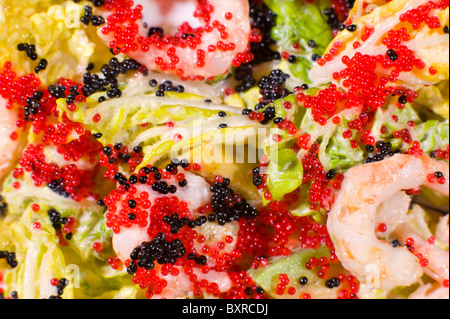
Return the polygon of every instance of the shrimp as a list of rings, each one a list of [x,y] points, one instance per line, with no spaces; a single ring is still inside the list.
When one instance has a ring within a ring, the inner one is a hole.
[[[398,239],[404,242],[408,239],[414,239],[413,249],[414,247],[414,254],[418,255],[419,254],[423,256],[423,258],[427,260],[427,264],[424,268],[424,272],[431,278],[441,283],[445,280],[449,280],[449,251],[441,248],[436,244],[432,244],[423,239],[410,225],[405,223],[397,227],[395,231],[398,237]]]
[[[332,58],[328,61],[324,59],[313,65],[308,77],[315,80],[314,86],[330,82],[340,83],[344,87],[345,76],[336,81],[332,76],[349,73],[347,58],[350,60],[359,57],[377,59],[386,59],[376,69],[375,75],[380,78],[384,76],[389,77],[398,85],[404,85],[410,87],[419,87],[423,85],[432,85],[448,78],[449,38],[436,28],[431,28],[426,24],[422,24],[417,28],[410,29],[410,25],[402,18],[412,10],[420,10],[428,5],[430,0],[404,0],[372,1],[357,1],[354,8],[350,13],[349,19],[358,28],[352,31],[345,29],[337,35],[327,49],[324,55]],[[421,61],[421,65],[417,67],[411,63],[411,69],[400,70],[396,65],[386,66],[391,62],[386,53],[391,47],[385,44],[389,43],[387,35],[398,30],[407,30],[408,41],[402,41],[402,46],[408,53],[403,56],[399,55],[395,58],[397,63],[411,56]],[[432,10],[433,14],[442,25],[447,25],[449,18],[448,8],[441,7]],[[336,55],[332,54],[336,49],[337,43],[341,49]],[[431,68],[436,69],[436,73],[427,71]]]
[[[187,172],[185,175],[188,182],[187,186],[182,188],[178,188],[176,195],[180,201],[187,203],[190,210],[193,211],[208,203],[211,196],[209,189],[209,184],[201,177]],[[123,226],[119,233],[115,233],[112,240],[114,249],[120,260],[124,261],[128,259],[133,249],[142,243],[151,240],[147,232],[148,227],[140,227],[140,225],[134,225],[128,228]],[[153,203],[157,199],[165,196],[155,192],[151,188],[146,185],[136,185],[137,191],[139,194],[146,190],[150,196],[148,199]]]
[[[129,36],[129,27],[122,24],[114,26],[110,24],[106,27],[100,27],[98,31],[99,36],[114,49],[119,47],[121,52],[126,54],[151,70],[161,70],[167,73],[171,73],[187,79],[212,78],[227,73],[230,67],[243,52],[247,51],[251,32],[248,0],[225,1],[221,0],[182,0],[157,1],[153,0],[140,0],[139,7],[143,9],[143,19],[132,24],[139,29],[137,33],[138,41],[128,45],[129,49],[124,43],[117,39],[120,33],[117,28],[125,28],[122,36]],[[186,16],[186,12],[196,8],[194,18]],[[176,29],[173,35],[163,35],[166,31],[171,32]],[[179,26],[175,27],[180,21],[187,21]],[[152,27],[146,31],[146,26]],[[161,25],[153,25],[154,22]]]
[[[11,133],[17,129],[16,123],[19,119],[18,114],[12,110],[10,110],[5,106],[7,106],[7,102],[4,98],[0,97],[0,167],[0,182],[4,181],[3,180],[10,171],[15,164],[17,160],[20,153],[20,148],[22,144],[22,134],[15,139],[11,138]]]
[[[446,245],[449,246],[449,214],[445,214],[447,215],[441,217],[436,227],[436,234],[435,234],[437,239]]]
[[[149,230],[153,227],[158,227],[152,224],[152,219],[149,213],[146,227],[140,224],[135,224],[130,227],[121,227],[120,231],[113,234],[112,242],[114,251],[119,259],[124,262],[130,259],[132,254],[135,249],[141,247],[152,240]],[[204,206],[209,202],[212,195],[209,184],[201,177],[188,172],[184,173],[187,182],[186,186],[178,188],[176,194],[177,202],[186,204],[191,214],[190,218],[195,217],[196,210]],[[160,298],[171,299],[187,297],[192,297],[193,285],[189,275],[182,271],[174,275],[171,273],[164,275],[162,271],[163,265],[156,263],[153,270],[160,273],[165,282],[164,288],[161,293],[153,294],[151,298]],[[200,234],[205,234],[206,240],[204,244],[217,244],[217,241],[231,235],[237,239],[238,225],[231,223],[230,227],[219,227],[209,223],[195,229]],[[198,281],[205,280],[214,284],[219,292],[225,292],[231,289],[232,282],[227,273],[211,270],[206,273],[202,271],[201,267],[193,267],[192,272],[196,277]],[[135,198],[144,192],[148,194],[148,199],[153,206],[157,205],[158,200],[167,200],[167,202],[176,197],[159,194],[146,184],[141,185],[136,184]],[[235,246],[237,241],[233,239],[233,245],[224,250],[230,252]],[[202,246],[198,244],[193,247],[196,251],[201,251]],[[207,258],[208,266],[214,264]],[[173,177],[168,182],[173,182],[177,179]],[[123,198],[116,202],[123,203]]]
[[[428,299],[449,299],[449,289],[436,284],[436,283],[433,284],[429,283],[421,286],[408,297],[408,299],[421,299],[419,300]]]
[[[165,281],[166,279],[167,284],[164,288],[162,294],[152,296],[152,299],[172,299],[188,297],[191,298],[192,296],[192,283],[189,279],[189,276],[182,272],[176,276],[170,275],[164,276]],[[220,292],[225,292],[231,289],[232,285],[232,282],[229,276],[223,273],[211,270],[206,274],[202,272],[200,268],[194,268],[193,271],[199,281],[206,280],[210,282],[217,284],[217,287]]]
[[[427,156],[417,157],[406,155],[399,154],[380,162],[354,167],[347,172],[341,191],[336,195],[336,200],[329,213],[327,224],[329,232],[335,246],[336,254],[345,268],[351,272],[363,283],[373,288],[389,290],[397,286],[408,286],[416,282],[424,274],[418,258],[411,253],[406,247],[399,247],[395,248],[385,242],[378,240],[376,233],[377,208],[382,203],[402,191],[424,185],[447,196],[449,192],[449,169],[448,164],[432,159]],[[444,176],[445,180],[443,184],[428,182],[427,175],[440,171]],[[390,212],[385,210],[384,215]]]

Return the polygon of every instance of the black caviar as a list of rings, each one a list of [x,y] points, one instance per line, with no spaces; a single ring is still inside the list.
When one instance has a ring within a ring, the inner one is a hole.
[[[330,289],[336,288],[340,286],[340,281],[337,277],[333,277],[333,278],[328,280],[325,282],[325,286]]]
[[[27,121],[32,121],[32,115],[37,115],[41,106],[41,100],[43,96],[43,92],[41,91],[37,91],[35,92],[34,92],[32,97],[26,99],[26,105],[24,108],[24,119]]]
[[[0,251],[0,259],[5,259],[8,265],[12,268],[16,268],[18,264],[18,262],[16,258],[16,254],[14,252],[4,251]]]
[[[171,228],[171,233],[176,234],[180,231],[180,229],[186,226],[192,229],[203,226],[208,220],[206,216],[200,216],[195,219],[191,219],[187,217],[180,217],[177,213],[173,213],[171,216],[167,215],[163,217],[163,221],[168,224]]]
[[[252,178],[253,183],[256,187],[260,187],[263,183],[264,181],[261,175],[261,171],[260,167],[258,167],[253,170],[253,180]]]
[[[51,181],[47,186],[54,192],[59,195],[65,198],[71,197],[70,196],[70,195],[64,188],[62,184],[64,182],[63,178],[59,178],[61,179]]]
[[[373,153],[366,158],[365,163],[369,163],[378,162],[383,160],[387,157],[389,157],[393,156],[400,151],[395,151],[392,149],[392,145],[390,142],[378,141],[375,146],[369,145],[366,146],[366,151],[369,153]],[[375,152],[376,150],[376,154],[372,154]]]
[[[62,279],[58,280],[58,284],[56,286],[56,295],[52,295],[48,298],[51,299],[62,299],[61,295],[62,296],[64,292],[64,289],[68,286],[69,282],[66,278],[60,278]]]
[[[286,81],[290,76],[278,69],[274,70],[267,76],[262,77],[258,83],[258,87],[263,98],[263,102],[272,103],[276,100],[283,98],[292,93],[283,86]]]
[[[392,61],[396,61],[398,58],[398,56],[394,49],[389,49],[387,52],[387,54],[388,58]]]
[[[52,224],[52,226],[55,230],[56,231],[60,231],[62,227],[62,225],[65,225],[68,221],[69,220],[65,217],[61,217],[61,214],[53,208],[47,211],[48,215]],[[64,235],[67,240],[69,240],[71,239],[73,234],[70,232]]]
[[[164,233],[159,233],[157,237],[150,242],[144,242],[135,248],[130,255],[131,262],[129,264],[127,268],[127,272],[132,275],[136,273],[138,268],[137,267],[143,268],[147,270],[152,270],[155,266],[155,261],[162,265],[167,264],[175,264],[178,259],[183,257],[187,253],[186,248],[180,239],[175,239],[171,242],[167,240]]]
[[[140,70],[141,65],[135,60],[125,57],[121,63],[116,57],[110,59],[109,63],[102,66],[100,70],[103,77],[102,77],[97,74],[93,74],[89,72],[85,73],[83,77],[83,81],[82,94],[86,97],[98,92],[106,92],[106,96],[109,98],[117,98],[121,97],[122,93],[119,87],[118,79],[119,75]]]
[[[347,26],[347,30],[350,32],[352,32],[356,31],[357,27],[358,26],[354,24],[350,24],[352,25]]]
[[[21,44],[18,44],[17,48],[19,51],[23,51],[26,53],[27,57],[33,61],[35,61],[38,59],[38,55],[36,51],[36,46],[33,44],[23,43],[19,43]]]
[[[3,198],[0,194],[0,218],[4,217],[6,215],[7,211],[7,203],[3,201]]]
[[[87,25],[91,22],[93,26],[97,27],[102,25],[106,23],[105,19],[102,16],[98,15],[93,15],[92,9],[93,8],[89,6],[85,6],[84,16],[83,16],[80,18],[81,22]]]
[[[299,284],[302,285],[306,285],[308,282],[308,278],[306,277],[301,277],[299,280]]]
[[[333,30],[337,30],[341,31],[346,28],[345,24],[341,21],[335,11],[335,9],[330,7],[331,8],[326,8],[323,12],[323,13],[327,18],[327,23],[330,27]]]
[[[180,85],[176,85],[176,86],[169,80],[167,80],[160,84],[156,93],[156,96],[162,97],[165,96],[165,92],[170,92],[183,93],[185,90],[184,86]],[[152,87],[157,85],[157,84],[156,80],[151,80],[149,83]]]
[[[35,68],[35,73],[38,73],[45,70],[46,69],[48,65],[48,61],[45,59],[41,59],[38,64]]]
[[[219,225],[225,225],[226,223],[238,220],[242,218],[250,219],[258,216],[257,210],[246,202],[239,194],[235,194],[233,190],[229,187],[230,183],[230,179],[224,178],[222,182],[215,181],[210,190],[214,193],[210,200],[210,203],[213,213],[208,216],[208,220],[213,221],[217,221]]]
[[[247,91],[256,85],[256,80],[253,73],[253,66],[263,63],[281,59],[281,54],[278,52],[271,49],[272,44],[277,43],[272,37],[272,29],[276,24],[276,14],[272,11],[264,4],[257,4],[250,0],[250,21],[252,29],[258,29],[261,36],[261,42],[252,42],[250,45],[250,51],[254,54],[254,59],[249,63],[245,63],[236,68],[234,75],[234,79],[240,83],[235,87],[235,91],[239,93]]]

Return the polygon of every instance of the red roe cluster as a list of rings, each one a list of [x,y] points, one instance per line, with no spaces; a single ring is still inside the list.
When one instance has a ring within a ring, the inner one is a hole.
[[[318,211],[322,209],[329,209],[334,201],[334,194],[333,189],[330,185],[330,181],[323,166],[318,158],[318,154],[320,146],[318,143],[313,143],[309,149],[307,154],[301,159],[304,171],[303,178],[303,185],[312,185],[308,192],[309,195],[310,209],[314,211]],[[334,184],[334,189],[338,189]]]
[[[140,147],[131,150],[128,146],[119,143],[115,145],[108,145],[102,148],[99,154],[99,158],[98,163],[105,169],[103,176],[107,179],[114,180],[114,176],[118,173],[120,169],[125,169],[130,172],[133,172],[142,162],[144,156]]]
[[[237,249],[242,257],[248,255],[256,257],[261,256],[271,257],[278,256],[290,256],[292,252],[289,247],[289,243],[293,240],[299,240],[301,247],[305,249],[315,249],[322,246],[333,247],[332,243],[325,226],[321,225],[310,216],[302,217],[294,216],[287,208],[291,202],[296,200],[294,193],[283,201],[274,201],[260,211],[260,217],[256,220],[239,220],[240,227],[237,245]],[[262,258],[255,260],[251,267],[255,268],[267,265],[267,259]]]
[[[66,164],[60,167],[56,164],[49,162],[44,153],[44,146],[41,144],[29,144],[23,153],[19,161],[19,167],[13,170],[13,177],[19,181],[25,173],[29,173],[36,187],[47,186],[55,192],[62,196],[71,198],[77,202],[89,196],[95,194],[91,192],[95,189],[94,178],[98,170],[98,166],[93,165],[94,168],[90,170],[79,169],[76,164]]]
[[[14,102],[24,106],[26,103],[26,99],[32,96],[33,94],[41,84],[39,79],[37,78],[35,74],[30,74],[25,76],[19,77],[16,73],[12,68],[12,64],[10,62],[6,62],[3,66],[2,72],[0,74],[0,93],[4,99],[9,99],[12,104]]]
[[[127,259],[124,264],[133,276],[131,281],[146,291],[147,298],[164,295],[164,291],[171,283],[166,276],[186,276],[182,280],[188,280],[193,296],[200,297],[206,294],[226,299],[265,298],[264,290],[257,286],[241,267],[250,260],[252,269],[268,266],[268,258],[276,256],[288,256],[292,253],[289,243],[293,240],[299,240],[303,249],[315,249],[324,246],[330,248],[330,258],[322,266],[322,278],[326,278],[328,274],[326,264],[337,261],[332,243],[326,228],[311,217],[295,217],[287,208],[299,199],[296,194],[289,194],[281,201],[274,201],[262,209],[258,218],[242,218],[238,220],[239,229],[236,237],[229,235],[212,240],[198,228],[208,222],[207,214],[213,211],[210,204],[200,207],[195,218],[188,205],[177,197],[176,193],[154,196],[162,188],[153,186],[159,183],[165,183],[168,189],[175,183],[184,181],[184,172],[170,172],[152,167],[141,168],[138,173],[127,178],[120,174],[116,174],[115,178],[120,185],[102,200],[109,207],[106,225],[118,234],[122,229],[134,226],[146,229],[150,240],[172,246],[176,241],[178,249],[184,252],[172,263],[160,263],[145,267],[134,259]],[[211,271],[227,273],[234,285],[228,292],[220,292],[216,283],[203,279],[199,279],[198,273],[207,274]],[[218,176],[214,183],[223,183],[224,179]],[[186,166],[185,170],[190,170],[192,166]],[[318,265],[314,264],[312,268],[317,269]],[[145,249],[140,246],[135,249]]]
[[[309,96],[302,93],[297,93],[297,100],[305,106],[313,109],[313,116],[316,121],[324,125],[329,118],[344,108],[350,108],[359,107],[363,110],[373,111],[385,105],[387,97],[399,90],[403,90],[402,102],[398,104],[400,108],[407,102],[412,103],[417,97],[417,93],[411,90],[402,88],[395,84],[402,73],[412,72],[416,70],[420,71],[425,68],[425,63],[419,58],[406,46],[411,37],[408,27],[402,27],[398,29],[391,29],[382,37],[381,41],[387,51],[376,55],[370,55],[357,52],[352,56],[344,55],[341,59],[344,67],[340,70],[333,73],[333,80],[341,82],[345,89],[345,93],[337,93],[336,88],[332,85],[328,88],[319,92],[316,96]],[[410,10],[400,16],[400,22],[407,22],[411,24],[413,30],[420,28],[424,22],[431,29],[437,29],[442,27],[438,17],[432,15],[437,10],[445,10],[449,4],[448,0],[436,2],[430,1],[426,4]],[[327,63],[336,58],[342,45],[341,41],[336,41],[330,51],[316,62],[325,68]],[[371,37],[374,32],[373,28],[365,27],[360,41],[356,41],[352,44],[355,50]],[[436,74],[437,70],[431,66],[427,72],[432,75]]]
[[[228,41],[229,35],[225,25],[216,20],[212,21],[211,16],[215,8],[206,0],[199,0],[194,16],[201,19],[205,22],[205,26],[196,28],[191,27],[186,21],[177,27],[177,31],[174,35],[164,34],[163,28],[151,29],[148,36],[142,36],[139,25],[137,21],[142,18],[142,5],[134,5],[133,1],[119,0],[106,0],[104,8],[111,13],[107,18],[107,24],[101,28],[102,34],[107,35],[112,34],[114,39],[108,44],[115,54],[121,53],[125,54],[138,51],[145,53],[155,49],[163,53],[155,58],[154,62],[158,68],[164,71],[171,71],[183,79],[200,80],[205,80],[204,76],[195,76],[190,74],[186,74],[181,64],[178,49],[187,49],[196,50],[195,63],[198,68],[203,68],[205,65],[205,54],[218,51],[224,52],[236,50],[236,44]],[[211,43],[208,47],[208,53],[203,49],[198,48],[202,42],[203,34],[215,31],[219,32],[220,38],[216,43]],[[238,66],[242,63],[247,63],[253,60],[253,55],[247,50],[248,52],[239,53],[233,60],[233,65]],[[224,17],[228,20],[234,19],[232,13],[226,13]],[[251,40],[258,41],[258,38],[253,31]]]
[[[331,3],[331,7],[334,11],[337,16],[339,21],[344,21],[348,18],[348,14],[352,5],[351,2],[353,1],[349,0],[332,0]]]
[[[16,139],[30,127],[32,133],[40,138],[40,142],[28,145],[19,160],[19,167],[13,169],[13,177],[17,180],[13,183],[13,187],[19,188],[21,179],[25,173],[29,173],[35,186],[47,186],[60,195],[79,201],[88,196],[94,196],[94,177],[97,173],[99,168],[97,163],[98,153],[101,148],[100,144],[92,137],[91,133],[85,130],[82,124],[70,121],[65,115],[59,116],[56,104],[56,99],[47,88],[43,88],[41,83],[34,74],[19,76],[13,71],[11,63],[6,62],[0,75],[1,96],[7,100],[7,108],[17,111],[19,119],[16,123],[17,127],[23,129],[12,132],[10,138]],[[45,156],[44,151],[45,147],[55,147],[57,152],[65,163],[58,166]],[[60,79],[57,84],[69,88],[77,83],[67,79]],[[79,169],[75,163],[82,159],[85,160],[91,168],[86,170]]]
[[[322,90],[315,96],[305,94],[301,92],[297,94],[297,103],[302,104],[306,108],[312,108],[312,115],[315,121],[324,126],[327,122],[328,118],[332,117],[338,110],[338,103],[342,101],[347,96],[338,90],[336,85],[332,84],[327,88]]]
[[[427,3],[416,8],[410,10],[401,15],[399,19],[402,22],[406,22],[410,23],[413,29],[418,30],[424,22],[430,29],[437,29],[441,28],[441,24],[439,18],[431,14],[437,9],[443,10],[449,7],[449,0],[441,0],[436,2],[430,1]]]

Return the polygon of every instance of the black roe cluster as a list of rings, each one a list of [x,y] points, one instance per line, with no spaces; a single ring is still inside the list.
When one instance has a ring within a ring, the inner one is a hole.
[[[64,289],[68,286],[69,282],[66,278],[63,278],[59,280],[57,286],[56,284],[56,288],[57,294],[56,295],[52,295],[48,298],[51,299],[62,299],[61,295],[62,296],[64,292]]]
[[[260,167],[256,167],[253,171],[253,177],[252,181],[253,183],[256,187],[260,187],[263,183],[264,181],[261,175],[261,169]]]
[[[65,98],[66,96],[65,92],[67,89],[68,88],[63,85],[49,85],[48,89],[51,96],[57,98],[55,99]]]
[[[47,185],[52,191],[61,196],[65,198],[71,197],[70,196],[70,195],[64,188],[62,184],[64,182],[63,178],[61,178],[57,180],[54,180]]]
[[[400,151],[395,151],[392,149],[392,145],[390,142],[378,141],[375,146],[371,145],[366,145],[366,151],[370,154],[376,153],[374,155],[370,155],[366,158],[365,163],[369,163],[378,162],[383,160],[387,157],[390,157],[394,155]]]
[[[33,44],[23,43],[19,43],[21,44],[18,44],[17,48],[19,51],[23,51],[26,53],[27,57],[33,61],[35,61],[38,59],[38,55],[36,51],[36,46]]]
[[[325,282],[325,286],[330,289],[336,288],[340,286],[340,280],[336,277],[334,277],[330,279]]]
[[[113,149],[109,146],[105,146],[102,150],[102,151],[108,158],[108,163],[110,164],[114,164],[118,160],[120,160],[126,163],[133,157],[127,153],[129,152],[121,152],[123,145],[122,143],[116,143],[114,146],[114,150],[118,151],[117,158],[112,156],[113,153]]]
[[[7,299],[18,299],[18,296],[17,291],[11,291],[10,296],[11,297]],[[0,300],[5,299],[5,297],[4,292],[0,291]]]
[[[164,32],[163,28],[159,27],[150,27],[148,31],[148,37],[155,35],[161,38],[162,37],[164,36]]]
[[[18,264],[18,262],[16,258],[16,254],[14,252],[4,251],[0,251],[0,259],[5,259],[8,265],[12,268],[16,268]]]
[[[84,14],[85,15],[80,18],[81,22],[85,24],[85,25],[89,25],[89,23],[93,23],[91,24],[96,27],[103,25],[106,22],[104,18],[102,16],[98,15],[93,15],[92,8],[91,6],[85,6]]]
[[[323,12],[323,13],[327,18],[327,23],[330,27],[332,30],[336,30],[340,31],[345,30],[346,26],[343,21],[341,21],[338,15],[335,10],[336,9],[329,7],[331,8],[326,8]],[[353,7],[356,0],[345,0],[345,5],[349,12]],[[345,16],[341,18],[344,19],[348,18]]]
[[[170,226],[171,230],[171,233],[175,234],[179,233],[180,229],[186,226],[187,226],[192,229],[197,228],[195,227],[200,227],[205,224],[207,220],[206,216],[202,216],[198,217],[195,219],[190,219],[187,217],[180,217],[177,213],[173,213],[171,216],[167,215],[163,217],[163,221]]]
[[[327,21],[326,21],[332,30],[337,30],[341,31],[345,29],[346,28],[345,24],[340,21],[334,9],[334,8],[329,7],[331,8],[326,8],[323,12],[323,13],[326,17]]]
[[[271,49],[272,44],[276,43],[276,42],[271,35],[272,28],[276,25],[276,14],[263,4],[256,4],[252,1],[250,1],[250,21],[253,30],[255,28],[259,29],[262,40],[261,42],[252,42],[250,45],[250,51],[254,54],[254,59],[249,63],[245,63],[235,69],[234,79],[240,83],[235,87],[235,91],[239,93],[247,91],[256,85],[256,81],[253,74],[252,66],[271,61],[281,59],[280,53]]]
[[[210,200],[210,203],[213,213],[208,216],[208,220],[211,222],[217,221],[219,225],[224,225],[229,222],[236,221],[242,218],[250,219],[258,216],[257,210],[246,202],[246,201],[238,196],[240,200],[236,200],[235,194],[233,190],[229,188],[230,180],[224,177],[223,182],[214,182],[210,189],[213,194]]]
[[[43,96],[43,92],[41,91],[37,91],[35,92],[34,92],[32,97],[26,99],[26,105],[24,108],[24,118],[26,121],[30,121],[33,119],[30,119],[30,115],[37,115],[41,106],[41,102],[40,102]]]
[[[263,102],[272,103],[276,100],[283,98],[292,93],[283,86],[286,81],[289,77],[289,75],[285,73],[278,69],[274,70],[267,76],[262,77],[258,83],[258,87],[263,98]]]
[[[47,211],[49,217],[52,224],[52,226],[55,230],[56,231],[60,231],[62,227],[62,225],[64,225],[68,222],[67,218],[63,217],[61,217],[61,214],[57,211],[55,209],[51,209]],[[73,234],[70,232],[65,235],[65,237],[68,241],[69,240],[72,238]]]
[[[76,101],[76,97],[81,94],[79,91],[79,86],[75,84],[76,85],[73,85],[68,88],[66,86],[58,84],[59,85],[49,85],[48,89],[51,96],[57,99],[60,99],[65,98],[67,104],[71,104],[75,102]],[[66,94],[67,88],[70,92]]]
[[[3,201],[3,198],[0,194],[0,218],[4,217],[6,215],[7,211],[7,203]]]
[[[127,268],[127,272],[132,275],[136,273],[139,267],[148,270],[152,270],[155,266],[155,260],[159,265],[170,264],[175,264],[177,260],[185,255],[187,251],[184,245],[180,239],[175,239],[171,242],[167,240],[164,233],[159,233],[157,237],[150,242],[144,242],[135,248],[130,255],[131,262],[129,264]]]
[[[143,167],[141,170],[142,174],[137,175],[133,174],[127,179],[121,172],[115,174],[114,179],[127,190],[130,188],[131,184],[146,184],[149,176],[152,172],[154,177],[155,181],[152,185],[152,190],[163,195],[171,194],[175,194],[178,189],[176,185],[171,185],[166,182],[161,180],[162,176],[157,166],[151,167]],[[190,163],[186,160],[182,160],[174,159],[166,167],[166,171],[175,176],[178,172],[178,168],[179,166],[183,168],[187,167]],[[103,151],[105,155],[109,156],[113,153],[111,147],[105,147]],[[178,182],[178,187],[185,187],[187,184],[187,180],[185,179]],[[139,151],[135,147],[133,151]]]
[[[93,2],[92,3],[95,7],[99,7],[103,5],[106,2],[103,0],[88,0],[89,2]],[[73,2],[78,3],[82,2],[82,0],[73,0]]]
[[[29,59],[33,61],[35,61],[38,59],[38,55],[36,51],[36,46],[33,44],[24,43],[20,43],[19,45],[18,43],[17,49],[20,51],[24,51]],[[48,61],[45,59],[41,59],[38,64],[35,68],[35,73],[38,73],[45,70],[46,69],[48,65]]]
[[[121,97],[122,93],[119,87],[118,79],[119,75],[139,70],[141,66],[138,62],[129,58],[125,58],[121,63],[116,57],[110,59],[109,64],[104,64],[100,70],[102,74],[102,76],[88,72],[84,74],[82,91],[83,95],[87,97],[98,92],[106,92],[106,96],[109,98],[117,98]],[[104,96],[102,100],[106,99]]]
[[[180,85],[174,86],[172,81],[167,80],[165,81],[159,85],[158,89],[156,92],[156,96],[160,97],[164,97],[165,96],[165,92],[170,92],[183,93],[185,90],[184,86]],[[150,86],[155,87],[158,85],[157,81],[153,79],[149,83]]]

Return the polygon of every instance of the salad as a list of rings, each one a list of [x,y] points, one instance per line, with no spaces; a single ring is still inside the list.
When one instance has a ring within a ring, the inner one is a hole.
[[[449,299],[449,0],[71,0],[0,0],[0,299]]]

